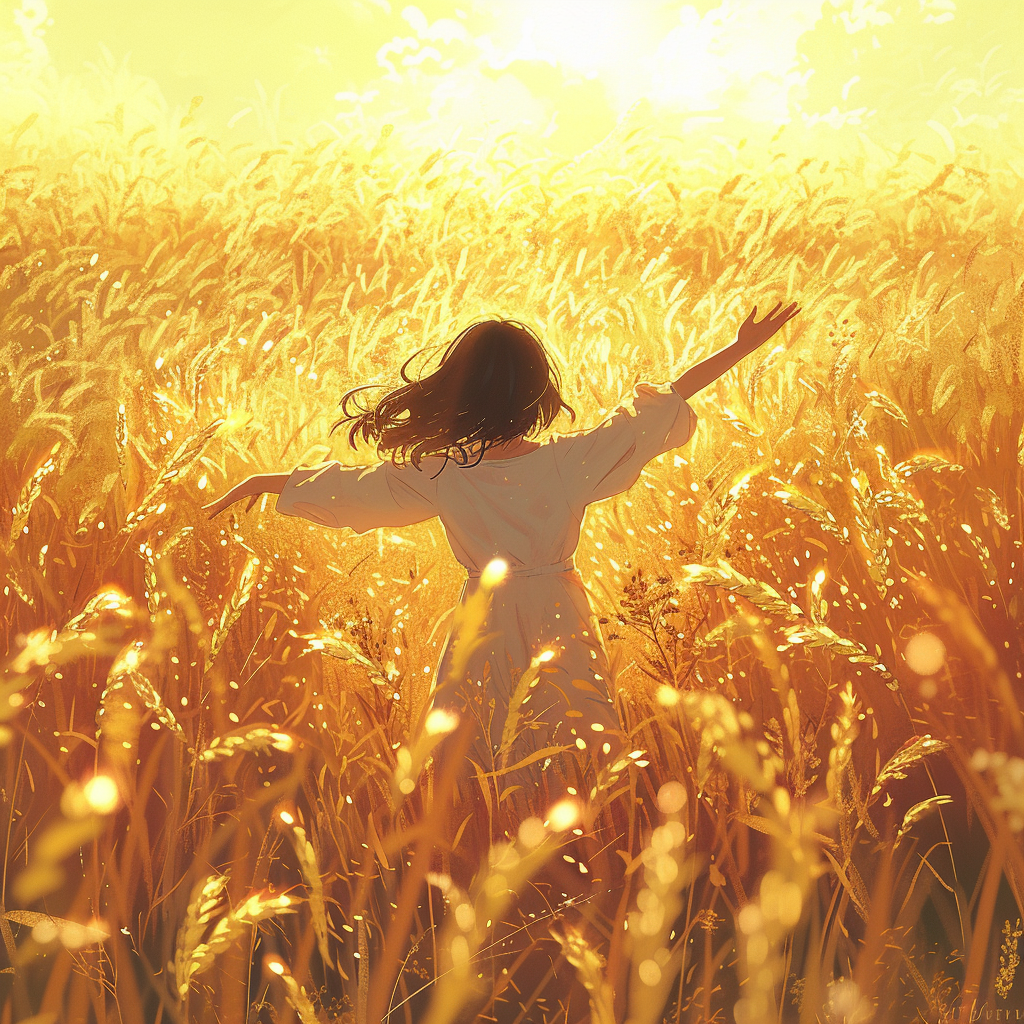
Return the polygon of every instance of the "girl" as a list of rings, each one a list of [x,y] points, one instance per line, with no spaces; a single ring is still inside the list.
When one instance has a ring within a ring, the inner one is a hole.
[[[540,652],[553,652],[531,694],[532,749],[555,744],[589,750],[598,759],[618,757],[626,743],[609,693],[607,660],[588,595],[573,559],[586,506],[627,490],[652,458],[687,442],[695,431],[695,416],[686,401],[766,342],[799,311],[795,302],[783,309],[779,302],[767,317],[755,323],[756,305],[729,346],[664,385],[637,384],[632,397],[594,429],[541,442],[532,439],[563,410],[576,417],[561,395],[559,378],[538,338],[524,325],[514,320],[482,320],[465,329],[448,347],[437,370],[417,381],[400,372],[405,383],[367,410],[354,404],[359,387],[342,397],[342,417],[331,429],[351,420],[350,445],[360,435],[391,458],[369,468],[345,467],[335,460],[287,473],[252,476],[206,507],[215,515],[244,498],[249,511],[264,492],[278,493],[277,510],[331,528],[347,527],[360,534],[377,527],[399,528],[439,516],[455,558],[467,569],[460,604],[477,592],[482,571],[496,557],[508,564],[507,574],[492,593],[483,643],[472,653],[464,679],[448,680],[452,644],[446,639],[431,689],[433,705],[465,710],[467,700],[480,704],[482,714],[473,757],[484,771],[492,771],[516,681]],[[513,764],[530,751],[521,749],[505,763]]]

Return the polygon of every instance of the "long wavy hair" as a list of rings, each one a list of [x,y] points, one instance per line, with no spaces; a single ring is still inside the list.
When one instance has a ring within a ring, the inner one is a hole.
[[[418,469],[421,458],[444,455],[442,470],[450,459],[461,467],[478,464],[488,448],[546,429],[563,408],[575,421],[575,411],[562,399],[560,378],[539,338],[523,323],[506,319],[489,319],[476,322],[461,332],[447,347],[435,372],[414,381],[406,370],[422,349],[405,361],[400,370],[405,385],[386,393],[372,408],[359,405],[356,398],[367,389],[383,385],[364,385],[348,391],[341,399],[342,416],[331,428],[330,432],[350,421],[349,442],[355,448],[358,436],[375,443],[380,456],[388,453],[395,464],[410,462]],[[479,446],[472,464],[470,450]]]

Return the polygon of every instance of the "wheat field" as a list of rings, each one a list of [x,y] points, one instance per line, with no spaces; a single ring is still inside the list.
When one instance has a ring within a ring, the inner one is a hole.
[[[810,158],[783,133],[761,157],[712,146],[685,156],[671,138],[626,126],[573,161],[529,154],[512,132],[481,147],[417,154],[387,125],[375,140],[333,137],[258,153],[228,152],[182,125],[132,127],[119,109],[69,145],[20,127],[2,142],[0,240],[3,742],[0,1024],[57,1022],[595,1022],[942,1022],[1024,1008],[1015,975],[1024,904],[1021,536],[1024,451],[1022,186],[1019,174],[974,149],[939,162],[872,146],[856,156]],[[275,515],[272,500],[210,520],[199,508],[248,475],[334,458],[355,465],[375,457],[327,434],[343,391],[362,382],[392,383],[402,359],[491,314],[531,323],[553,352],[580,426],[593,426],[641,380],[663,381],[727,343],[747,310],[796,298],[803,308],[772,352],[749,359],[693,400],[699,430],[686,448],[658,458],[629,493],[589,509],[576,561],[596,601],[613,665],[616,707],[634,749],[600,776],[563,749],[525,765],[466,763],[473,715],[425,714],[430,678],[462,579],[437,522],[358,536]]]

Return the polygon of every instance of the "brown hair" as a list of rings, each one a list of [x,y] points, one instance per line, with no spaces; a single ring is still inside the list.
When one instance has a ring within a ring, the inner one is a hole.
[[[480,444],[477,465],[488,448],[547,427],[564,408],[575,421],[575,412],[561,397],[559,376],[538,337],[527,326],[515,320],[491,319],[476,322],[464,330],[447,347],[436,370],[419,380],[410,379],[406,370],[418,352],[403,363],[400,373],[406,384],[385,394],[372,408],[361,408],[356,402],[356,394],[376,385],[366,385],[349,390],[341,399],[342,416],[331,428],[331,433],[348,420],[352,422],[348,440],[355,448],[357,435],[376,444],[379,454],[390,452],[393,463],[410,462],[418,469],[421,458],[442,455],[463,468],[471,463],[467,447]]]

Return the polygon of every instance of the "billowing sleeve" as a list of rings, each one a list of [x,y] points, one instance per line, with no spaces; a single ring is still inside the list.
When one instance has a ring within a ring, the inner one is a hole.
[[[389,461],[370,467],[347,467],[334,460],[308,467],[300,466],[290,474],[277,500],[276,510],[284,514],[300,517],[329,528],[347,527],[361,534],[378,527],[402,527],[426,520],[436,516],[436,483],[429,472],[409,466],[396,467]]]
[[[579,512],[588,504],[621,493],[636,482],[646,464],[658,455],[685,444],[692,437],[696,424],[695,415],[686,401],[669,384],[655,385],[640,382],[635,388],[632,396],[596,427],[583,433],[559,438],[555,446],[556,462],[570,506]]]

